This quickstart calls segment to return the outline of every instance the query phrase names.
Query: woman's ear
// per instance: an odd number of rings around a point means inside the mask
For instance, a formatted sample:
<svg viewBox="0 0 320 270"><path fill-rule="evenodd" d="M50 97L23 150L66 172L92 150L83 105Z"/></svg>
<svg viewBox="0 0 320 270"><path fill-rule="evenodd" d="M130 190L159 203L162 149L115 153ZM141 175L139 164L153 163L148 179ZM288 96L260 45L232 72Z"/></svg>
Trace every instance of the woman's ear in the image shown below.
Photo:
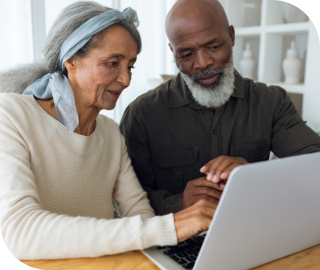
<svg viewBox="0 0 320 270"><path fill-rule="evenodd" d="M74 57L71 57L70 59L65 62L64 63L65 66L69 74L70 73L74 73L76 71L77 67L77 65L76 65Z"/></svg>

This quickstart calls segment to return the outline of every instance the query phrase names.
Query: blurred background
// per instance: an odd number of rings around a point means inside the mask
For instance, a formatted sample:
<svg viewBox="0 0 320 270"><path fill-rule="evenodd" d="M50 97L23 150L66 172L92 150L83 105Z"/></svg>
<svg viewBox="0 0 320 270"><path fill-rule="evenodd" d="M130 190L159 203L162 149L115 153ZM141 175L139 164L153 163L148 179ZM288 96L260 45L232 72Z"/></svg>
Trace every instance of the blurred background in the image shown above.
<svg viewBox="0 0 320 270"><path fill-rule="evenodd" d="M299 112L313 129L320 133L320 88L318 83L320 56L319 38L316 29L306 14L291 4L274 0L220 0L226 10L230 23L235 26L236 34L236 44L234 48L235 67L243 76L272 85L279 85L289 92ZM166 14L177 0L95 0L100 4L121 10L129 6L137 11L140 22L139 30L142 36L143 48L133 71L132 83L121 96L114 110L101 112L119 123L126 106L140 95L155 87L171 76L176 75L178 71L173 60L166 36L164 26ZM68 5L78 1L74 0L0 0L0 72L24 63L29 63L43 58L43 50L46 37L52 24L61 10Z"/></svg>

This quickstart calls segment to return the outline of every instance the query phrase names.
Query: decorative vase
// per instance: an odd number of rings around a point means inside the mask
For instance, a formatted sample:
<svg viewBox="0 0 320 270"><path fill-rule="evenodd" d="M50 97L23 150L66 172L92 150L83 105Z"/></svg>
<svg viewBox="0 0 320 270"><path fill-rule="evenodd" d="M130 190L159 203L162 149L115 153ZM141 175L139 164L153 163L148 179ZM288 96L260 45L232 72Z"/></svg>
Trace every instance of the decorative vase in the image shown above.
<svg viewBox="0 0 320 270"><path fill-rule="evenodd" d="M293 40L291 43L291 47L292 48L288 49L286 59L284 59L283 64L283 68L285 76L285 83L288 84L299 84L301 75L302 63L301 59L299 59L298 52L296 48L295 47L295 43Z"/></svg>
<svg viewBox="0 0 320 270"><path fill-rule="evenodd" d="M254 79L255 61L253 58L253 54L250 48L250 43L246 44L246 48L243 53L243 57L240 61L240 69L242 76L253 80Z"/></svg>
<svg viewBox="0 0 320 270"><path fill-rule="evenodd" d="M295 6L291 4L282 2L282 12L286 23L291 23L304 22L308 20L308 16L305 13Z"/></svg>

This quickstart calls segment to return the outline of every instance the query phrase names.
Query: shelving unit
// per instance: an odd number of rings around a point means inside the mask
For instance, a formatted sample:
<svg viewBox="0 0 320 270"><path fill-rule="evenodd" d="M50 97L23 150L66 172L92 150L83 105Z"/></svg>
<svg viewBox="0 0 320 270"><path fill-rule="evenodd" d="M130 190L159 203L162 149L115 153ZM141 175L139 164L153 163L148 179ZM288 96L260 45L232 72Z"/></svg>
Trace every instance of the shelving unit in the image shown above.
<svg viewBox="0 0 320 270"><path fill-rule="evenodd" d="M249 43L252 50L256 64L256 69L255 80L271 85L277 85L283 88L288 92L303 95L302 117L306 120L315 123L320 123L320 86L318 82L318 78L320 74L317 67L320 62L320 53L319 38L316 29L311 21L296 23L286 23L282 12L281 1L271 0L220 0L226 11L230 23L235 27L236 39L236 43L234 47L234 58L235 68L240 72L239 64L244 50L247 43ZM282 62L286 56L286 52L292 41L296 41L296 45L303 63L303 71L301 75L301 84L295 85L289 85L284 83L284 73L282 67ZM249 19L251 24L247 24Z"/></svg>

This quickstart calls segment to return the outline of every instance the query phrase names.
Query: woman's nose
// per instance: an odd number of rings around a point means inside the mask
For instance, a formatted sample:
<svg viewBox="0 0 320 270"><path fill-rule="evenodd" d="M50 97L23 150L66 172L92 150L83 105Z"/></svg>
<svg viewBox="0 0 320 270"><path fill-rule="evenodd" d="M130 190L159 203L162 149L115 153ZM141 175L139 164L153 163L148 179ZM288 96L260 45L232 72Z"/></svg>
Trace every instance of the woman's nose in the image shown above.
<svg viewBox="0 0 320 270"><path fill-rule="evenodd" d="M120 70L119 75L116 81L122 84L124 88L126 88L130 85L131 79L131 73L129 69L127 68L129 67L124 67L126 68L121 68L121 72Z"/></svg>

